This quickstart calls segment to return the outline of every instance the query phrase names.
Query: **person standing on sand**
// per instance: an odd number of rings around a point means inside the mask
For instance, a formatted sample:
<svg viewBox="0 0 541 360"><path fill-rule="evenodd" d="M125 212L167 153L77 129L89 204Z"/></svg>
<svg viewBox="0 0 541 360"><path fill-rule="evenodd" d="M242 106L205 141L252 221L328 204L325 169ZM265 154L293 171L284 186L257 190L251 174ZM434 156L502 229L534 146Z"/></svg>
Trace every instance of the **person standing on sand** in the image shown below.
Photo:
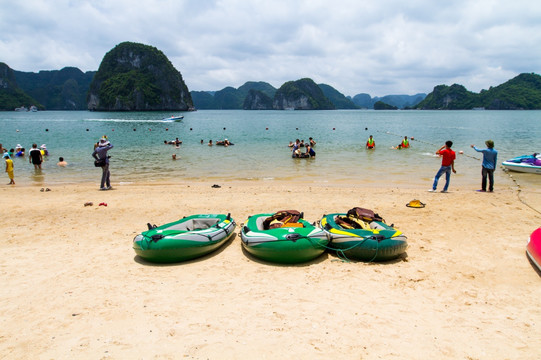
<svg viewBox="0 0 541 360"><path fill-rule="evenodd" d="M113 148L113 145L108 141L106 137L102 137L99 142L99 146L95 148L94 152L92 153L92 157L97 160L101 159L105 160L105 164L102 168L102 175L100 187L100 190L108 190L112 189L110 182L109 157L107 154L108 151Z"/></svg>
<svg viewBox="0 0 541 360"><path fill-rule="evenodd" d="M11 181L7 184L10 185L15 185L14 178L14 169L13 162L8 153L4 153L3 156L3 157L5 160L6 166L6 170L5 170L10 180Z"/></svg>
<svg viewBox="0 0 541 360"><path fill-rule="evenodd" d="M497 156L498 152L494 148L494 142L491 140L487 140L485 143L488 149L480 149L476 148L473 144L471 146L475 151L483 153L482 168L482 189L477 191L486 192L487 180L487 176L489 181L489 192L493 192L494 178L494 172L496 167L497 161Z"/></svg>
<svg viewBox="0 0 541 360"><path fill-rule="evenodd" d="M442 158L442 164L435 177L433 185L429 192L434 192L436 191L439 178L445 173L446 177L446 182L444 187L441 192L446 193L448 189L450 181L451 172L456 173L454 166L454 161L456 157L455 152L451 149L453 142L449 140L435 152Z"/></svg>
<svg viewBox="0 0 541 360"><path fill-rule="evenodd" d="M41 151L37 148L37 144L35 142L32 146L32 148L29 152L29 162L34 165L34 167L37 171L37 169L41 169L41 164L43 161L43 157Z"/></svg>

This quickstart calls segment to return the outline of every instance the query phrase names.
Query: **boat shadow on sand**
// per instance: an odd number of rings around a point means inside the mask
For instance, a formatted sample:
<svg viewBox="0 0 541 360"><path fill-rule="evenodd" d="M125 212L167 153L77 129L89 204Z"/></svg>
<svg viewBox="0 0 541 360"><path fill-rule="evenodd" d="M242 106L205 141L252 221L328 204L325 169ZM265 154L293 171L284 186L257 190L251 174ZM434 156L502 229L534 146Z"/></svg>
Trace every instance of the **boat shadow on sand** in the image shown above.
<svg viewBox="0 0 541 360"><path fill-rule="evenodd" d="M283 263L266 261L256 257L248 252L245 248L241 246L241 250L246 257L252 261L260 264L279 267L304 267L309 266L314 264L318 264L328 259L329 255L327 252L322 253L321 255L314 259L305 262L297 263Z"/></svg>
<svg viewBox="0 0 541 360"><path fill-rule="evenodd" d="M361 260L352 258L348 258L342 255L338 255L335 251L330 251L325 254L329 254L332 259L331 261L339 261L347 263L362 263L368 265L389 265L409 261L407 252L402 253L396 258L390 260L382 261L377 261Z"/></svg>
<svg viewBox="0 0 541 360"><path fill-rule="evenodd" d="M238 234L235 232L224 244L217 249L203 256L189 260L177 262L165 263L159 263L147 261L138 255L134 255L134 262L143 265L148 266L161 267L165 267L180 266L205 261L216 256L220 254L233 243Z"/></svg>
<svg viewBox="0 0 541 360"><path fill-rule="evenodd" d="M278 263L266 261L258 258L254 256L242 247L242 251L244 255L252 261L260 264L281 267L304 267L312 265L321 263L327 260L333 261L338 261L348 263L360 263L370 265L389 265L399 263L405 261L409 261L408 258L407 252L405 252L398 257L394 259L386 261L376 261L372 262L346 258L339 256L333 251L326 251L321 255L314 259L306 262L298 263Z"/></svg>
<svg viewBox="0 0 541 360"><path fill-rule="evenodd" d="M532 267L538 275L540 278L541 276L541 271L531 259L528 255L527 251L526 253L525 251L525 255L529 262Z"/></svg>

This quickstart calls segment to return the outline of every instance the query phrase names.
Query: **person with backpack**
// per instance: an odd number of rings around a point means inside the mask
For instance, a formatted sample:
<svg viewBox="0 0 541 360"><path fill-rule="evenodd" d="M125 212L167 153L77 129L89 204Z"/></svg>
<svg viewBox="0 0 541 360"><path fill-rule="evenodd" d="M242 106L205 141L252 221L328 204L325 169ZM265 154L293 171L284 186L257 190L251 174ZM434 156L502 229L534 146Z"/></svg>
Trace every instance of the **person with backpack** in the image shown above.
<svg viewBox="0 0 541 360"><path fill-rule="evenodd" d="M101 165L102 169L102 175L100 187L100 190L108 190L112 189L110 182L109 157L107 154L108 151L113 148L113 146L106 137L102 137L98 143L98 148L97 146L91 156L97 161L102 160L104 165Z"/></svg>

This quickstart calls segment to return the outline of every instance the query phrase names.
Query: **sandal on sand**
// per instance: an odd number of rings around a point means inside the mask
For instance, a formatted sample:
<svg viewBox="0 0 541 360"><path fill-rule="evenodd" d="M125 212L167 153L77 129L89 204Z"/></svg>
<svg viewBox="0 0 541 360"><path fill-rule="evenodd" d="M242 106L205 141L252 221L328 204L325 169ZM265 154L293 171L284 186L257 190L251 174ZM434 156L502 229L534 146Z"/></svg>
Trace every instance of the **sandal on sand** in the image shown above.
<svg viewBox="0 0 541 360"><path fill-rule="evenodd" d="M47 191L47 192L52 190L50 188L46 188L45 191Z"/></svg>
<svg viewBox="0 0 541 360"><path fill-rule="evenodd" d="M107 203L103 202L98 205L100 206L107 206Z"/></svg>
<svg viewBox="0 0 541 360"><path fill-rule="evenodd" d="M43 188L41 188L40 191L43 192L46 190Z"/></svg>
<svg viewBox="0 0 541 360"><path fill-rule="evenodd" d="M88 202L84 203L85 208L87 206L93 206L93 202Z"/></svg>

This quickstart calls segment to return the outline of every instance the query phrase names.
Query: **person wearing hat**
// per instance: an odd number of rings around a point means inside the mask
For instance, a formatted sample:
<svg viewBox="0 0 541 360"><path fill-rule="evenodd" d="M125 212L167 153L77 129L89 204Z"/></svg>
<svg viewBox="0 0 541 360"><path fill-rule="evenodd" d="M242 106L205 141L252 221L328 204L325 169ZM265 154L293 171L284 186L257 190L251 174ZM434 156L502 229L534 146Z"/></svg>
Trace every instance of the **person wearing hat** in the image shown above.
<svg viewBox="0 0 541 360"><path fill-rule="evenodd" d="M493 193L494 177L494 172L496 167L497 161L497 156L498 152L494 148L494 141L488 139L485 143L487 147L486 149L480 149L476 148L473 144L471 146L475 151L483 153L482 168L482 188L478 191L482 192L486 192L487 188L487 176L488 178L489 186L488 191Z"/></svg>
<svg viewBox="0 0 541 360"><path fill-rule="evenodd" d="M3 156L4 160L5 158L6 168L5 172L6 171L10 180L11 181L7 184L10 185L15 185L14 179L13 162L8 153L4 153Z"/></svg>
<svg viewBox="0 0 541 360"><path fill-rule="evenodd" d="M40 149L42 156L48 156L49 154L47 148L45 144L42 144L40 147Z"/></svg>
<svg viewBox="0 0 541 360"><path fill-rule="evenodd" d="M92 157L97 160L104 159L104 164L102 167L102 175L100 187L100 190L109 190L112 188L110 184L109 156L107 154L108 151L113 148L113 145L109 142L105 136L99 140L98 145L94 150Z"/></svg>

